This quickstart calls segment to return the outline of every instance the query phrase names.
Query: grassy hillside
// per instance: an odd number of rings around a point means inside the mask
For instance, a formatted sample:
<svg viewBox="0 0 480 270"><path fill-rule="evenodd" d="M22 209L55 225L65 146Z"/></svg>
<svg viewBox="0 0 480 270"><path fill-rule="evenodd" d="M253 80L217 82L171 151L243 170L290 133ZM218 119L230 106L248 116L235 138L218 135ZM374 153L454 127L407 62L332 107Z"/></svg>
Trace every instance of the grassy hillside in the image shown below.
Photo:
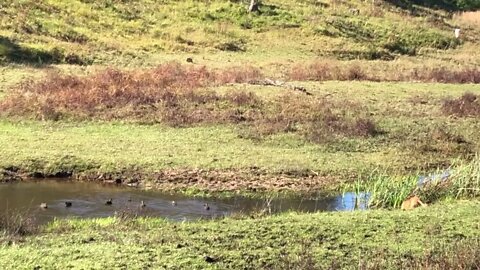
<svg viewBox="0 0 480 270"><path fill-rule="evenodd" d="M275 0L265 1L259 12L247 14L245 2L220 0L210 1L162 1L140 0L131 1L103 0L99 1L79 0L27 0L23 1L5 0L0 7L0 58L3 62L88 64L93 63L112 63L124 65L138 64L150 61L152 56L167 53L193 53L208 54L222 52L227 53L248 54L251 58L286 59L319 56L331 56L343 59L391 59L401 55L435 55L437 50L458 50L462 45L478 41L478 28L465 28L461 40L455 40L452 29L458 25L449 12L457 8L448 5L447 1L437 9L432 9L428 3L403 1L377 1L375 5L366 4L362 1L306 1Z"/></svg>

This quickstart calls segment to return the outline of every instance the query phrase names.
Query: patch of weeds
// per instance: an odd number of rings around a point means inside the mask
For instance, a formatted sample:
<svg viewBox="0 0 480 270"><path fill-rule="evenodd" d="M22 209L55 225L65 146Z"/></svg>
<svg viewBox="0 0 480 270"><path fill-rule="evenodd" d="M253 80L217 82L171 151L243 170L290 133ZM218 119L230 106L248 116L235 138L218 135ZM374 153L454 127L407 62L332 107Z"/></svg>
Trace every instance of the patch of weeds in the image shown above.
<svg viewBox="0 0 480 270"><path fill-rule="evenodd" d="M480 116L480 97L472 93L466 92L461 97L454 99L448 99L443 102L442 108L442 112L447 115L451 115L459 117L476 117Z"/></svg>
<svg viewBox="0 0 480 270"><path fill-rule="evenodd" d="M39 226L37 225L33 216L27 212L23 213L24 212L11 212L7 211L0 214L0 236L3 233L3 236L8 239L14 238L21 237L34 234L39 231ZM2 238L1 236L0 241Z"/></svg>

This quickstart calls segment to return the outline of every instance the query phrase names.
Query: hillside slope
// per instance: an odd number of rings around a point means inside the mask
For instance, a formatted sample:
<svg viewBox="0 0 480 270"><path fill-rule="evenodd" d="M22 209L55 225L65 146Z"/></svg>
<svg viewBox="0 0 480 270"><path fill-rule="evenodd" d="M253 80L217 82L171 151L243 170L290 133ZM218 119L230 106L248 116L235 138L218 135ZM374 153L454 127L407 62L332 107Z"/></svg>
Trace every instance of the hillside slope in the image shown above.
<svg viewBox="0 0 480 270"><path fill-rule="evenodd" d="M437 50L457 49L478 41L479 28L470 26L463 31L461 41L454 38L453 29L460 26L452 17L452 11L460 7L446 5L452 1L435 2L434 8L421 4L413 5L411 1L376 1L375 5L367 4L363 1L313 1L273 0L265 1L259 12L247 14L245 2L224 0L206 1L100 0L27 0L23 1L7 0L0 7L0 61L6 63L66 63L73 64L112 63L123 64L139 59L143 60L160 53L202 53L235 52L257 58L273 58L287 56L298 59L303 57L322 56L331 56L342 59L392 59L401 55L434 55ZM412 1L420 4L429 1Z"/></svg>

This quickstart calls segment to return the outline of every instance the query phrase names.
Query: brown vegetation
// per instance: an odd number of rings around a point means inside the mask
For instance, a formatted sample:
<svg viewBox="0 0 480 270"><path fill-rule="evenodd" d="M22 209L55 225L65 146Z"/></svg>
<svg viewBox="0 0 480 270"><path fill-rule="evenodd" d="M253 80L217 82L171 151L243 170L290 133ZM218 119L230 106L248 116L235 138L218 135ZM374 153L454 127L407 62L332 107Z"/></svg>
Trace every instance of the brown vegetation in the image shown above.
<svg viewBox="0 0 480 270"><path fill-rule="evenodd" d="M467 12L462 12L454 15L454 20L462 24L465 24L473 26L480 26L480 11L465 11Z"/></svg>
<svg viewBox="0 0 480 270"><path fill-rule="evenodd" d="M381 65L381 67L353 64L347 65L338 61L320 60L307 64L300 64L293 67L286 76L292 80L303 81L307 80L318 81L336 80L343 81L357 80L376 81L414 81L429 82L452 83L480 83L480 69L475 67L465 67L460 69L456 69L444 67L434 67L436 68L427 67L415 68L401 71L405 67L400 67L393 64L379 63L375 65Z"/></svg>
<svg viewBox="0 0 480 270"><path fill-rule="evenodd" d="M166 122L175 126L206 122L215 117L215 109L219 107L224 103L256 102L251 95L235 97L234 92L224 97L214 92L202 89L207 86L229 83L247 82L259 78L261 74L257 69L250 67L232 68L222 71L210 71L203 67L187 67L174 63L168 63L153 69L136 71L122 71L115 69L109 69L90 76L83 77L54 73L39 82L28 81L23 83L14 91L0 105L3 111L10 115L32 116L39 119L56 120L63 118L72 118L89 119L94 118L106 120L125 119L131 119L154 122Z"/></svg>
<svg viewBox="0 0 480 270"><path fill-rule="evenodd" d="M208 86L229 83L252 82L261 77L259 70L249 67L239 67L222 70L210 71L203 67L187 67L174 63L169 63L153 69L137 71L124 71L109 69L90 76L82 77L55 73L38 82L25 82L9 94L0 105L1 110L5 115L29 117L45 120L74 119L127 120L148 123L163 123L176 127L180 127L201 124L243 123L249 127L246 137L255 138L280 132L297 132L316 142L323 142L339 136L354 137L364 137L376 135L379 131L373 120L369 119L362 107L357 104L346 101L334 101L294 92L279 94L278 98L272 101L261 100L254 92L235 90L222 94L207 89ZM362 73L356 69L351 69L348 75L360 79Z"/></svg>
<svg viewBox="0 0 480 270"><path fill-rule="evenodd" d="M35 222L33 217L27 213L21 213L17 212L13 213L6 212L0 214L0 241L2 238L2 234L8 238L22 237L28 235L33 234L38 231L38 226Z"/></svg>
<svg viewBox="0 0 480 270"><path fill-rule="evenodd" d="M140 187L153 187L156 189L166 191L192 189L214 191L236 191L240 190L253 192L272 191L291 191L302 192L306 194L323 191L330 185L340 180L336 178L318 175L309 170L303 171L269 172L255 168L247 169L209 170L200 169L190 170L175 169L165 170L155 173L148 173L144 171L132 169L125 169L124 172L107 174L89 173L84 173L73 176L79 180L86 181L101 181L105 183L117 183L116 179L121 179L118 184L130 185L134 185L138 183Z"/></svg>
<svg viewBox="0 0 480 270"><path fill-rule="evenodd" d="M472 93L466 92L461 97L454 99L448 99L444 101L442 108L443 113L449 115L453 115L459 117L476 117L480 116L480 97Z"/></svg>
<svg viewBox="0 0 480 270"><path fill-rule="evenodd" d="M427 204L423 203L417 195L416 195L407 199L402 203L401 208L403 210L411 210L419 206L427 206Z"/></svg>

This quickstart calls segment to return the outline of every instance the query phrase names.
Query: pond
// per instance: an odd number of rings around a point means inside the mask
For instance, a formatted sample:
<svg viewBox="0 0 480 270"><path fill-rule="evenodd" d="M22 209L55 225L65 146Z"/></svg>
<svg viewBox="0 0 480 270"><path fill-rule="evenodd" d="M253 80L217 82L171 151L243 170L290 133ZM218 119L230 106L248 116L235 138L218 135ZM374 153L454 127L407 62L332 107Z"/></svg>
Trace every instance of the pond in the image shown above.
<svg viewBox="0 0 480 270"><path fill-rule="evenodd" d="M38 223L45 223L55 218L78 217L83 218L106 217L119 213L134 213L144 216L156 216L178 221L222 217L237 213L248 214L265 209L272 213L288 211L310 212L325 211L347 211L366 208L365 203L356 204L356 197L354 193L347 193L335 196L311 198L307 199L300 197L276 198L268 199L249 198L240 196L227 198L204 198L190 197L180 194L151 191L112 185L62 180L27 181L0 185L0 213L6 214L11 213L23 213L30 212ZM48 204L46 209L39 207L43 203ZM105 204L109 199L113 199L111 205ZM67 208L65 202L71 202L71 206ZM141 206L143 200L144 207Z"/></svg>

